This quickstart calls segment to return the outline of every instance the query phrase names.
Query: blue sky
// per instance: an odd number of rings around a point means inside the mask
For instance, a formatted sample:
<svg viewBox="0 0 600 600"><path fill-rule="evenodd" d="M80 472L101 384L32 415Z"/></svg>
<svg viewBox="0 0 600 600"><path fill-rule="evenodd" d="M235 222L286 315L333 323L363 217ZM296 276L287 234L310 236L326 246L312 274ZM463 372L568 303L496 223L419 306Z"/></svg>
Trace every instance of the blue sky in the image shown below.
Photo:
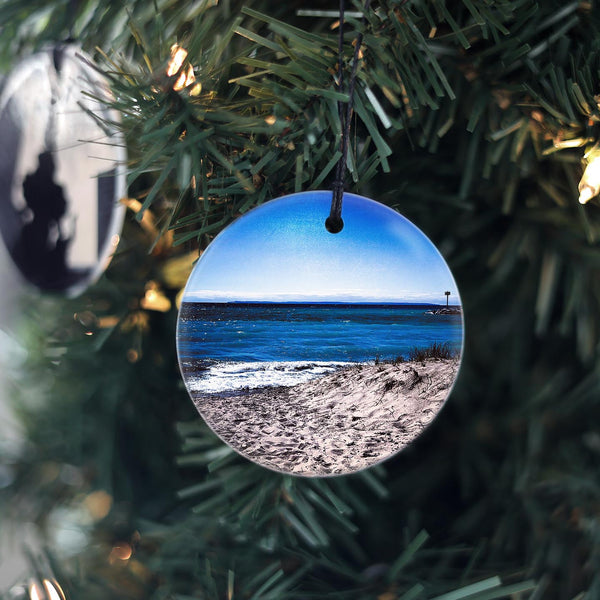
<svg viewBox="0 0 600 600"><path fill-rule="evenodd" d="M184 301L225 302L229 301L426 302L446 304L445 291L451 291L450 304L460 304L460 298L453 278L443 258L424 234L409 221L388 207L369 199L351 194L344 194L342 213L345 228L338 234L330 234L323 225L330 209L331 191L314 191L290 195L261 205L240 218L220 233L205 251L192 272L184 294Z"/></svg>

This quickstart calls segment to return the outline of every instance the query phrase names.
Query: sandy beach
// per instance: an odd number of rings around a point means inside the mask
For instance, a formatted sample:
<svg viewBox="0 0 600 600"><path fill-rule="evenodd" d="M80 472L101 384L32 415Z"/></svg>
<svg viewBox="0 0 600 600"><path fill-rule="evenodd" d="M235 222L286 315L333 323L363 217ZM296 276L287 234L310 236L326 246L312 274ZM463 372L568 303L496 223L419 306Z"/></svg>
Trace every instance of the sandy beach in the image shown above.
<svg viewBox="0 0 600 600"><path fill-rule="evenodd" d="M446 399L457 375L459 359L429 359L423 362L385 363L377 365L356 364L294 387L273 387L247 390L225 394L196 394L193 400L205 420L218 435L241 454L268 468L304 476L322 476L349 473L371 466L391 456L415 439L436 415Z"/></svg>

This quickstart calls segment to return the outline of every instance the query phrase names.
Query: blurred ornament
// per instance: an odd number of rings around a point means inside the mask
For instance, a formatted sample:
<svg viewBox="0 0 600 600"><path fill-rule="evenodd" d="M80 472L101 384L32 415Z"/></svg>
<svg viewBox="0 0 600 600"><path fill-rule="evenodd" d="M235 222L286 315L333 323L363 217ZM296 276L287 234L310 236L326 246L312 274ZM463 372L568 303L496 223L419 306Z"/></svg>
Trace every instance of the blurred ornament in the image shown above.
<svg viewBox="0 0 600 600"><path fill-rule="evenodd" d="M81 292L103 272L118 242L125 208L117 202L126 193L125 170L126 153L123 140L116 127L120 116L103 102L111 98L106 82L75 46L67 43L35 54L19 63L6 78L0 96L0 136L3 142L0 149L0 233L8 252L24 278L42 290L60 291L72 296Z"/></svg>

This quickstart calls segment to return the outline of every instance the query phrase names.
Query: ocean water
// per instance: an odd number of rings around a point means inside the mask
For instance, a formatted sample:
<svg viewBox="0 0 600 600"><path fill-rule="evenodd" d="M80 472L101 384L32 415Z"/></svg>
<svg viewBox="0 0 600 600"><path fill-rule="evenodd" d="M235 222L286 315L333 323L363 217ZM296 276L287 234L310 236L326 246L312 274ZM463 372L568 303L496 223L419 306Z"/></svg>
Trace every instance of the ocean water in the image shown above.
<svg viewBox="0 0 600 600"><path fill-rule="evenodd" d="M434 343L448 343L454 350L461 351L463 328L461 315L434 315L429 313L438 305L304 304L207 303L183 302L180 310L178 326L178 349L180 365L189 389L193 392L216 393L268 386L292 386L333 371L346 364L407 357L410 350L416 347L426 347Z"/></svg>

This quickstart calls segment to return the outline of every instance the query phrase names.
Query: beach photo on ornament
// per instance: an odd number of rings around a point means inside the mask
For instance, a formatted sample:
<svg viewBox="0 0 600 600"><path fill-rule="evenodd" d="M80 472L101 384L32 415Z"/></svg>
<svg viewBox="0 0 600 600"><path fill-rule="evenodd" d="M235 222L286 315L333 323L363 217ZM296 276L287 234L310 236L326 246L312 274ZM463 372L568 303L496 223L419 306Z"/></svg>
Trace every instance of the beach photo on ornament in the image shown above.
<svg viewBox="0 0 600 600"><path fill-rule="evenodd" d="M443 258L426 236L408 220L384 205L352 194L344 195L344 230L331 235L323 225L331 193L309 192L274 200L241 217L215 238L197 263L184 292L179 315L177 339L180 366L189 394L202 417L217 435L239 453L262 466L281 472L304 476L328 476L352 473L388 459L416 439L436 416L446 400L458 375L463 337L463 318L457 286Z"/></svg>

